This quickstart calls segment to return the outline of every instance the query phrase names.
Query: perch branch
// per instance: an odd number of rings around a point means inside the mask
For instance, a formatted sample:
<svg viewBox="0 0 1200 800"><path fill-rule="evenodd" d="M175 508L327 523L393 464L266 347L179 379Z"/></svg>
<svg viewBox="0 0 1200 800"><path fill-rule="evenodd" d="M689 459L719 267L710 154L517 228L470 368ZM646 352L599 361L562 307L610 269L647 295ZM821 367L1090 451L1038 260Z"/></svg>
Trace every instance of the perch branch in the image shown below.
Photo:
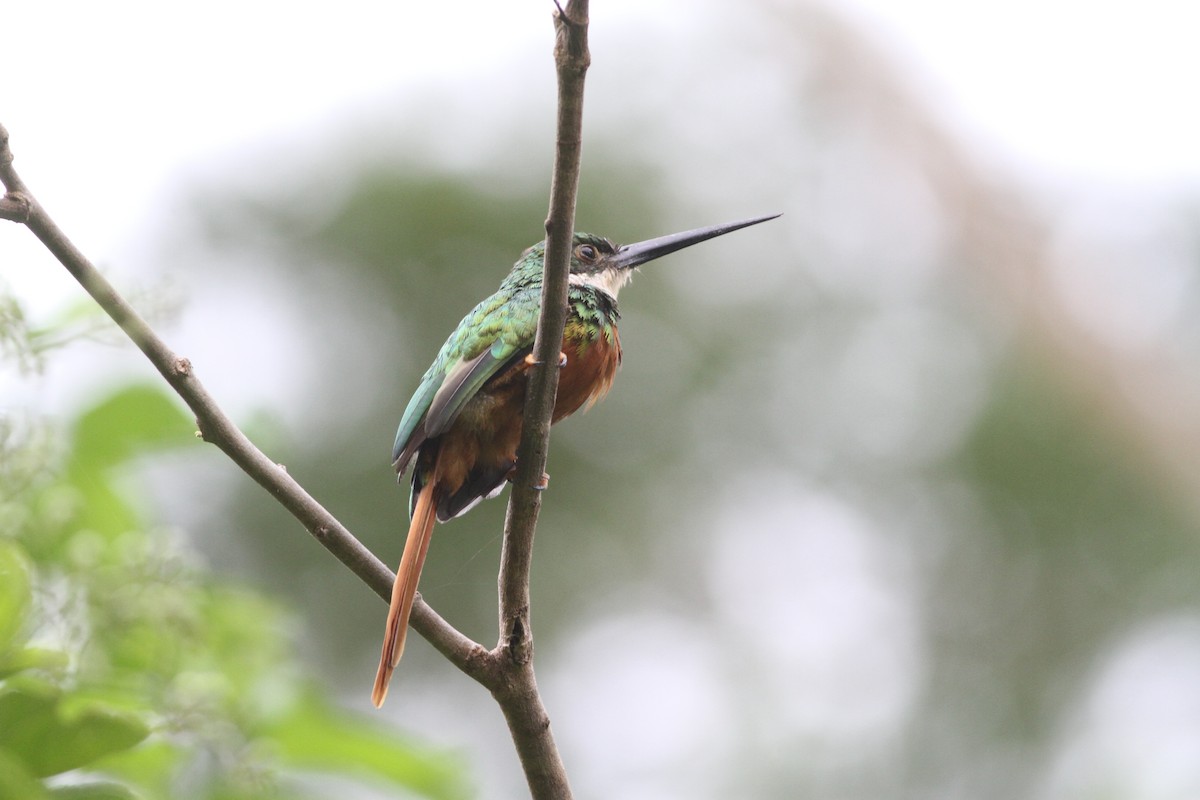
<svg viewBox="0 0 1200 800"><path fill-rule="evenodd" d="M66 236L29 191L14 168L7 130L0 124L0 181L7 192L0 200L0 218L24 224L63 265L144 354L195 415L201 438L215 445L290 512L325 547L384 600L390 598L393 573L281 467L260 451L221 409L197 377L189 360L176 355ZM431 608L419 600L412 615L413 627L459 668L473 677L480 680L480 654L487 651L452 627Z"/></svg>
<svg viewBox="0 0 1200 800"><path fill-rule="evenodd" d="M559 355L566 318L568 278L581 154L584 78L590 62L587 40L588 0L571 0L565 10L556 3L554 55L558 81L557 142L552 179L549 210L545 225L547 236L540 318L533 353L540 366L533 370L527 391L517 472L508 506L499 575L499 642L495 653L499 658L499 681L490 687L506 718L533 797L562 799L572 796L566 772L553 738L548 717L537 689L532 662L533 652L529 584L534 534L540 507L552 412L557 392Z"/></svg>

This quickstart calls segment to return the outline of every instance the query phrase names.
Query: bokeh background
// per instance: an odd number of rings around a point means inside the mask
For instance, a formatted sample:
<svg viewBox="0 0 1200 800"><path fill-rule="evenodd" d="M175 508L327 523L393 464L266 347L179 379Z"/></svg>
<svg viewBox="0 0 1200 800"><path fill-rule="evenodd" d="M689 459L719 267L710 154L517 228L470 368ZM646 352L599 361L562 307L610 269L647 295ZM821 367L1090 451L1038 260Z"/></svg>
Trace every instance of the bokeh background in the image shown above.
<svg viewBox="0 0 1200 800"><path fill-rule="evenodd" d="M624 369L605 403L555 429L532 583L539 681L580 798L1192 798L1200 796L1200 291L1200 117L1189 98L1200 70L1195 12L1182 3L788 1L620 3L593 3L579 227L622 242L777 210L783 218L649 265L622 294ZM494 288L518 253L542 235L554 135L550 3L344 4L335 7L218 3L190 9L134 4L7 8L0 110L23 177L67 232L147 314L251 435L383 559L399 558L407 499L387 465L395 425L422 371L463 313ZM366 715L384 606L214 449L192 442L137 460L121 481L141 513L219 580L266 595L283 608L295 663L350 713ZM519 797L524 786L502 719L488 696L416 641L377 721L426 747L455 753L472 797ZM0 411L10 419L71 417L131 383L153 383L144 358L97 325L31 372L5 364ZM421 590L441 613L480 642L495 641L495 583L503 500L438 529ZM37 324L77 324L80 290L24 230L0 226L0 277ZM339 796L392 796L369 783L338 786Z"/></svg>

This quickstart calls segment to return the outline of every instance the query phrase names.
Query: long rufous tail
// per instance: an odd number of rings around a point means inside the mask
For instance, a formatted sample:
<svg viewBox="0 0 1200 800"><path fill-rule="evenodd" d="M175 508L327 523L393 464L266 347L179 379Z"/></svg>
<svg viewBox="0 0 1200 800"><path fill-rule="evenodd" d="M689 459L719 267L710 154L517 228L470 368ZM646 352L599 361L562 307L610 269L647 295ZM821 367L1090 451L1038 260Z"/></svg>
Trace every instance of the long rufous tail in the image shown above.
<svg viewBox="0 0 1200 800"><path fill-rule="evenodd" d="M428 549L436 517L435 491L437 482L431 479L422 488L416 501L404 550L393 587L379 666L372 694L373 703L377 708L383 706L392 674L403 655L409 620L419 579Z"/></svg>

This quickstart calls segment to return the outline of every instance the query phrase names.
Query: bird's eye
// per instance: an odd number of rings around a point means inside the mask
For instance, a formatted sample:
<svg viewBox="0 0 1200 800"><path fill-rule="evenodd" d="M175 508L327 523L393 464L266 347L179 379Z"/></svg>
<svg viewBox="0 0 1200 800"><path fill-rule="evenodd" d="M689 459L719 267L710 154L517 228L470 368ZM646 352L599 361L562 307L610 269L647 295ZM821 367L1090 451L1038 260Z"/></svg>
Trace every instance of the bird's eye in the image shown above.
<svg viewBox="0 0 1200 800"><path fill-rule="evenodd" d="M576 256L581 260L587 262L595 261L597 257L597 250L593 245L581 245L576 248Z"/></svg>

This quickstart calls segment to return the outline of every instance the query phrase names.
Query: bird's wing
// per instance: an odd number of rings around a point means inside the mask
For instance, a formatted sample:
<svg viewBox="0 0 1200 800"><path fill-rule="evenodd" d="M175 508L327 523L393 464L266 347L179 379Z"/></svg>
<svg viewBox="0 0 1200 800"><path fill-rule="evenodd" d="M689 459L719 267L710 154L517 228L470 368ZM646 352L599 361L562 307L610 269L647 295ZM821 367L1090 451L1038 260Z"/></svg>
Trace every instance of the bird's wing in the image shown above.
<svg viewBox="0 0 1200 800"><path fill-rule="evenodd" d="M403 415L397 432L392 455L393 464L398 473L404 473L420 445L428 438L424 423L426 413L441 383L437 378L438 373L431 367L422 380L421 384L410 400Z"/></svg>
<svg viewBox="0 0 1200 800"><path fill-rule="evenodd" d="M497 339L486 349L473 358L457 362L451 369L433 397L425 418L425 428L429 437L437 436L449 429L464 406L488 380L500 371L520 350L502 339Z"/></svg>
<svg viewBox="0 0 1200 800"><path fill-rule="evenodd" d="M512 359L531 348L536 334L538 294L524 292L507 298L495 295L477 306L459 325L467 334L460 339L453 337L447 341L407 407L398 430L393 453L393 462L398 472L403 472L423 442L448 430L469 400ZM525 311L532 301L533 313L513 313Z"/></svg>

